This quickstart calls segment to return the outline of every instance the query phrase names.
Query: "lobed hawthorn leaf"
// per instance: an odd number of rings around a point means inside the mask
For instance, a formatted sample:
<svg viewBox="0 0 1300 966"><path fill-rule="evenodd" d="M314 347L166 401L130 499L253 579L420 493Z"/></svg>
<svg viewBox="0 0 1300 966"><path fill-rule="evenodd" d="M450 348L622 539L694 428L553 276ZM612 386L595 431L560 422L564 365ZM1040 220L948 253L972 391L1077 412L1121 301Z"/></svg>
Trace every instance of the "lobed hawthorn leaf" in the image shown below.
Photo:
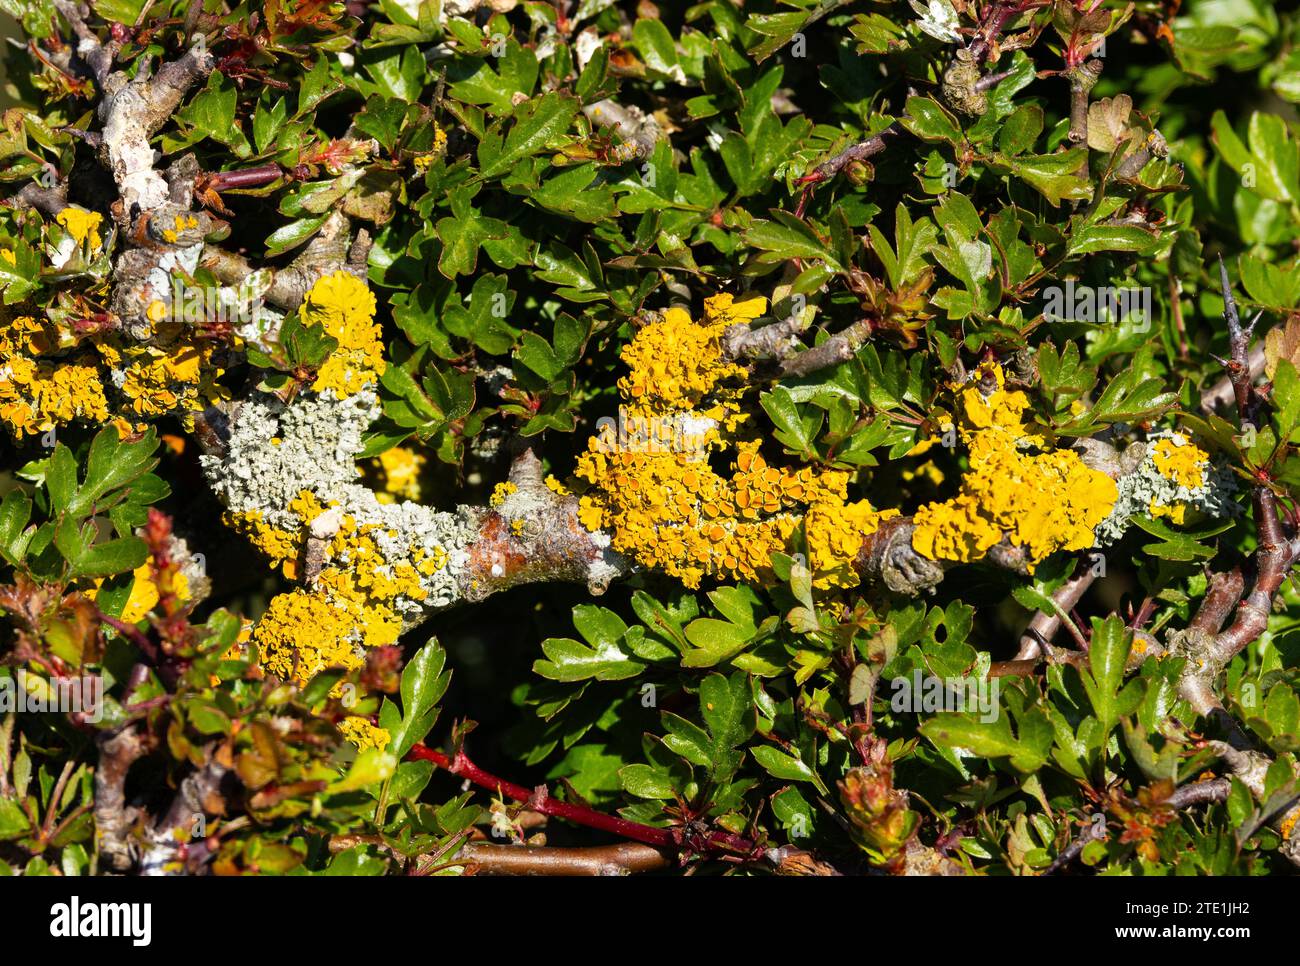
<svg viewBox="0 0 1300 966"><path fill-rule="evenodd" d="M578 113L579 105L576 99L556 92L552 92L532 100L524 101L516 107L508 134L503 134L504 121L493 125L480 143L478 153L480 179L496 178L510 171L521 160L557 144Z"/></svg>
<svg viewBox="0 0 1300 966"><path fill-rule="evenodd" d="M379 725L390 733L390 742L385 751L396 760L400 760L416 742L422 741L437 721L439 705L450 683L451 671L445 669L446 653L435 639L420 648L403 669L400 686L401 708L384 698L379 717Z"/></svg>

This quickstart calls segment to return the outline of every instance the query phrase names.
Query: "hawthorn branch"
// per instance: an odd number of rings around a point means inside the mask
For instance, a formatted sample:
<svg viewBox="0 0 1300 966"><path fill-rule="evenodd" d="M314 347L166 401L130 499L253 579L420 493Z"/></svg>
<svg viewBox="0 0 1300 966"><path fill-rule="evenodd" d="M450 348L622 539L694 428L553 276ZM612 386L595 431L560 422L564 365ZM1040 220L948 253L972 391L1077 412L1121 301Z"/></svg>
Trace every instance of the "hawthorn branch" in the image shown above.
<svg viewBox="0 0 1300 966"><path fill-rule="evenodd" d="M113 63L123 43L113 39L102 43L97 36L88 26L85 21L88 12L84 5L63 0L55 0L54 6L68 23L77 39L76 50L81 59L85 62L96 82L102 86L105 82L112 68Z"/></svg>
<svg viewBox="0 0 1300 966"><path fill-rule="evenodd" d="M208 760L202 767L190 773L182 782L167 811L154 824L150 834L151 844L141 858L140 871L142 875L170 875L185 871L185 851L182 846L186 835L197 819L224 813L224 801L221 792L222 785L232 773L229 767L214 754L215 748L207 748Z"/></svg>
<svg viewBox="0 0 1300 966"><path fill-rule="evenodd" d="M864 161L882 152L906 130L896 121L871 138L854 143L820 164L809 173L796 180L796 184L807 186L814 186L834 177L845 167L854 162Z"/></svg>
<svg viewBox="0 0 1300 966"><path fill-rule="evenodd" d="M1204 602L1187 628L1169 636L1169 650L1187 659L1178 686L1179 694L1199 715L1219 723L1227 732L1228 740L1211 743L1235 775L1261 800L1266 787L1264 777L1273 759L1252 749L1249 737L1226 710L1215 689L1215 682L1231 660L1265 632L1276 595L1300 556L1300 538L1287 536L1278 512L1277 498L1268 479L1260 478L1252 490L1252 507L1258 542L1254 557L1255 577L1249 594L1242 598L1245 582L1238 571L1213 576ZM1228 327L1230 355L1225 364L1242 427L1258 423L1262 399L1254 387L1249 358L1253 325L1242 326L1224 262L1220 258L1220 278L1225 306L1223 316ZM1291 804L1272 824L1287 833L1281 851L1291 861L1300 866L1300 805ZM1231 613L1231 623L1220 629Z"/></svg>
<svg viewBox="0 0 1300 966"><path fill-rule="evenodd" d="M1235 398L1235 383L1231 377L1225 376L1201 394L1200 408L1203 413L1210 414L1219 409ZM1251 348L1247 356L1247 366L1252 384L1265 373L1266 355L1263 343L1259 343Z"/></svg>
<svg viewBox="0 0 1300 966"><path fill-rule="evenodd" d="M1098 81L1103 67L1101 60L1093 58L1070 69L1066 75L1070 83L1071 103L1071 119L1068 137L1073 144L1085 144L1088 139L1090 93Z"/></svg>
<svg viewBox="0 0 1300 966"><path fill-rule="evenodd" d="M842 331L831 336L819 345L794 354L782 360L779 365L781 376L800 377L850 360L872 334L872 323L870 319L862 319L852 324Z"/></svg>
<svg viewBox="0 0 1300 966"><path fill-rule="evenodd" d="M1238 311L1225 263L1220 255L1219 265L1222 294L1225 303L1224 316L1229 332L1230 357L1226 364L1227 374L1230 379L1240 418L1243 424L1257 425L1257 411L1258 397L1254 390L1249 361L1249 345L1255 322L1243 327L1240 322Z"/></svg>
<svg viewBox="0 0 1300 966"><path fill-rule="evenodd" d="M407 759L424 760L472 783L502 796L527 805L530 810L549 816L566 820L658 848L673 848L677 846L672 831L636 823L582 806L552 798L543 786L533 789L505 781L481 769L458 747L453 757L419 743L410 749ZM731 833L720 833L729 837Z"/></svg>
<svg viewBox="0 0 1300 966"><path fill-rule="evenodd" d="M1213 779L1206 781L1189 783L1176 788L1160 805L1178 811L1197 805L1220 803L1227 800L1232 783L1227 779ZM1087 816L1084 828L1041 874L1053 875L1070 865L1079 857L1086 846L1094 841L1104 841L1110 836L1105 823L1094 822L1094 816Z"/></svg>
<svg viewBox="0 0 1300 966"><path fill-rule="evenodd" d="M624 843L603 846L572 848L468 842L458 851L457 862L467 863L467 871L480 875L539 876L597 876L626 875L668 869L673 865L675 855L672 850L641 844Z"/></svg>
<svg viewBox="0 0 1300 966"><path fill-rule="evenodd" d="M98 853L109 869L116 872L124 872L132 868L134 847L129 834L138 816L138 811L125 803L125 785L127 774L132 765L146 753L146 742L136 727L130 726L115 732L100 732L96 739L99 757L94 776L94 815Z"/></svg>
<svg viewBox="0 0 1300 966"><path fill-rule="evenodd" d="M879 133L868 139L852 144L816 167L809 173L796 180L795 184L802 186L803 190L795 213L801 217L811 193L816 186L836 176L847 166L853 163L864 161L882 152L906 131L900 123L894 122Z"/></svg>
<svg viewBox="0 0 1300 966"><path fill-rule="evenodd" d="M803 850L792 847L769 848L742 836L720 830L696 832L685 828L667 829L644 825L551 797L545 786L530 789L501 779L485 771L472 762L460 747L450 756L417 742L408 753L408 759L425 760L474 784L525 805L531 811L569 821L628 839L681 860L692 855L735 862L764 862L779 874L802 875L839 875L836 870ZM645 857L649 853L633 853Z"/></svg>
<svg viewBox="0 0 1300 966"><path fill-rule="evenodd" d="M55 217L68 206L66 187L61 185L46 188L34 182L25 186L8 200L9 205L22 208L33 208L49 218Z"/></svg>
<svg viewBox="0 0 1300 966"><path fill-rule="evenodd" d="M1090 568L1068 580L1051 596L1057 608L1052 612L1040 611L1034 615L1021 638L1015 661L1033 661L1043 654L1043 645L1050 645L1063 623L1060 613L1068 613L1076 606L1096 579L1094 571Z"/></svg>
<svg viewBox="0 0 1300 966"><path fill-rule="evenodd" d="M360 242L363 232L358 232L358 241L351 240L349 219L340 212L334 211L296 257L287 266L277 269L264 266L257 268L245 257L214 244L204 244L198 264L207 269L224 285L239 285L259 270L269 276L269 282L261 297L269 304L287 312L301 304L310 288L322 277L342 268L363 279L365 275L365 259L358 264L353 252L362 244L367 253L369 236L365 234L365 243Z"/></svg>

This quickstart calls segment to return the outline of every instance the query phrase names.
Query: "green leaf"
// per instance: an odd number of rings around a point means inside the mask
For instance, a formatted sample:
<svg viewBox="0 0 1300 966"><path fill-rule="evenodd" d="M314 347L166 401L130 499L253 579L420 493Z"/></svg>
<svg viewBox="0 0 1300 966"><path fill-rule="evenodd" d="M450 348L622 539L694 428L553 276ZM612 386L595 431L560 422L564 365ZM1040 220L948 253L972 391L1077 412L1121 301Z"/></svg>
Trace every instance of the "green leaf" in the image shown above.
<svg viewBox="0 0 1300 966"><path fill-rule="evenodd" d="M1034 710L1020 720L1020 736L1013 734L1009 717L1004 711L991 721L984 721L971 715L957 714L940 714L923 723L920 730L929 739L942 747L966 749L978 756L989 758L1007 758L1013 767L1024 773L1036 772L1046 761L1053 737L1051 726L1041 712Z"/></svg>
<svg viewBox="0 0 1300 966"><path fill-rule="evenodd" d="M495 178L507 173L522 159L556 145L561 137L568 129L579 109L577 99L553 91L539 98L521 103L514 111L514 123L502 142L501 124L493 125L479 146L478 157L480 167L479 176L484 179Z"/></svg>
<svg viewBox="0 0 1300 966"><path fill-rule="evenodd" d="M777 429L776 436L790 451L808 458L816 456L811 445L819 430L823 419L822 411L810 408L806 414L801 412L787 388L779 386L777 388L760 396L760 403Z"/></svg>
<svg viewBox="0 0 1300 966"><path fill-rule="evenodd" d="M813 783L822 794L828 794L828 790L817 774L799 758L785 753L770 745L760 745L751 749L755 759L768 773L779 779L795 781L805 781Z"/></svg>
<svg viewBox="0 0 1300 966"><path fill-rule="evenodd" d="M1023 155L1015 157L994 155L994 166L1024 181L1038 191L1054 206L1059 206L1064 200L1089 200L1093 191L1090 181L1078 173L1087 164L1088 148L1080 146L1060 153L1043 155Z"/></svg>
<svg viewBox="0 0 1300 966"><path fill-rule="evenodd" d="M31 829L29 820L27 815L18 802L9 798L0 798L0 840L12 840L26 835Z"/></svg>
<svg viewBox="0 0 1300 966"><path fill-rule="evenodd" d="M906 114L901 123L912 133L923 140L934 142L944 142L957 147L965 141L961 126L956 117L932 98L920 96L908 97L906 104Z"/></svg>
<svg viewBox="0 0 1300 966"><path fill-rule="evenodd" d="M398 759L402 758L416 742L422 741L435 724L439 710L438 705L450 684L451 672L445 669L446 654L436 641L430 641L414 655L403 670L400 689L402 703L400 720L394 723L387 722L381 717L381 726L389 730L391 740L387 752Z"/></svg>
<svg viewBox="0 0 1300 966"><path fill-rule="evenodd" d="M571 682L593 678L604 681L621 680L637 676L646 666L624 650L625 636L644 633L640 627L629 629L617 615L607 609L592 605L580 605L574 608L574 625L589 645L571 639L551 638L543 642L542 648L548 660L539 660L532 665L535 672L552 680Z"/></svg>
<svg viewBox="0 0 1300 966"><path fill-rule="evenodd" d="M85 516L111 491L119 489L134 482L157 466L159 460L153 455L158 444L154 429L150 427L139 440L128 443L119 442L116 427L109 426L101 430L93 439L87 459L85 480L73 499L67 503L67 512L77 516Z"/></svg>
<svg viewBox="0 0 1300 966"><path fill-rule="evenodd" d="M1080 674L1090 703L1104 733L1108 733L1119 722L1120 718L1135 711L1142 695L1141 682L1136 681L1121 693L1132 637L1120 617L1113 615L1105 619L1093 617L1088 672Z"/></svg>
<svg viewBox="0 0 1300 966"><path fill-rule="evenodd" d="M820 260L836 272L843 270L835 255L807 224L795 215L775 209L772 213L773 221L756 219L743 236L746 244L770 253L762 257L768 262L777 263L797 258Z"/></svg>
<svg viewBox="0 0 1300 966"><path fill-rule="evenodd" d="M739 766L744 753L736 750L755 730L756 720L747 677L743 672L734 672L729 679L717 673L708 675L701 684L699 698L701 713L711 739L709 756L712 763L711 776L715 783L728 782Z"/></svg>
<svg viewBox="0 0 1300 966"><path fill-rule="evenodd" d="M439 270L446 278L453 279L459 275L473 273L476 267L478 251L487 240L507 238L509 226L505 222L481 215L470 203L478 190L477 186L468 186L451 192L450 199L453 216L440 219L434 229L445 247L438 262Z"/></svg>

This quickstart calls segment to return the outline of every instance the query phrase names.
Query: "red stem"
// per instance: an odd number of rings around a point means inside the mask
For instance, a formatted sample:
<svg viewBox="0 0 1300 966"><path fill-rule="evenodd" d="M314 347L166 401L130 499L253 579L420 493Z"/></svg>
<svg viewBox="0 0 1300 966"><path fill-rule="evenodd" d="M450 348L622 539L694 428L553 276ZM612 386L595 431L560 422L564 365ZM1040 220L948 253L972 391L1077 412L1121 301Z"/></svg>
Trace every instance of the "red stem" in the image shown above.
<svg viewBox="0 0 1300 966"><path fill-rule="evenodd" d="M682 830L658 828L623 819L585 807L551 798L545 786L532 789L503 780L481 769L459 748L454 758L417 742L407 754L407 760L425 760L451 773L517 802L525 803L530 810L608 832L635 841L664 848L687 848L702 852L706 851L736 853L749 858L756 852L756 845L748 839L721 831L713 831L695 836L682 834Z"/></svg>
<svg viewBox="0 0 1300 966"><path fill-rule="evenodd" d="M207 179L206 186L217 191L261 186L275 181L283 176L283 169L277 164L273 163L256 167L232 171L211 173L201 176Z"/></svg>

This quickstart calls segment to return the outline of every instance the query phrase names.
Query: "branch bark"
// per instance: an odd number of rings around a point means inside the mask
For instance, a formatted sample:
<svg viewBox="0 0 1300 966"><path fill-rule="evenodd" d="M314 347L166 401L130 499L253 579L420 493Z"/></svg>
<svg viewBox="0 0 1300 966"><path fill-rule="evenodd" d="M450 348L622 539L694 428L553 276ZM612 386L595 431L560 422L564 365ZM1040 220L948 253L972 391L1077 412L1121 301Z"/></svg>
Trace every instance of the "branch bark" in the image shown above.
<svg viewBox="0 0 1300 966"><path fill-rule="evenodd" d="M115 732L101 732L96 738L99 754L95 775L94 815L99 856L105 865L114 872L124 872L130 869L134 860L135 847L131 839L131 831L138 816L137 810L126 805L125 796L126 778L131 766L146 753L145 740L134 725Z"/></svg>

